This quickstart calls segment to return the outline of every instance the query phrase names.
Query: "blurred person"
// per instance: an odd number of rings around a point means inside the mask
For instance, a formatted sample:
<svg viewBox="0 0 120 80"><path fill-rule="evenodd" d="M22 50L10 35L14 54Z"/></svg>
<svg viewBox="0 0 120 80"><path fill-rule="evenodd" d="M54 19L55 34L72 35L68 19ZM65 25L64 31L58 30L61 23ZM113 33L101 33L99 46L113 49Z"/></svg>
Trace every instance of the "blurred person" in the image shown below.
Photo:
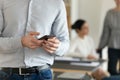
<svg viewBox="0 0 120 80"><path fill-rule="evenodd" d="M103 68L101 68L97 69L94 73L93 71L92 76L95 80L104 80L102 79L106 78L110 77L110 74L102 69Z"/></svg>
<svg viewBox="0 0 120 80"><path fill-rule="evenodd" d="M98 57L98 55L97 55L95 50L94 43L93 39L88 35L89 33L89 27L88 23L84 20L80 19L81 20L77 20L72 26L72 30L73 29L76 31L77 35L78 36L71 41L71 46L69 50L68 54L64 55L66 56L73 57L80 57L90 59L97 59Z"/></svg>
<svg viewBox="0 0 120 80"><path fill-rule="evenodd" d="M120 75L120 72L118 71L117 70L117 64L120 59L120 0L114 0L116 4L116 7L108 11L106 17L105 16L104 27L103 32L102 34L100 43L98 49L100 51L107 46L108 46L108 60L109 58L108 67L108 71L109 71L111 75Z"/></svg>
<svg viewBox="0 0 120 80"><path fill-rule="evenodd" d="M96 80L120 80L120 75L118 75L110 76L110 74L102 69L103 68L99 68L98 70L92 73L92 77Z"/></svg>

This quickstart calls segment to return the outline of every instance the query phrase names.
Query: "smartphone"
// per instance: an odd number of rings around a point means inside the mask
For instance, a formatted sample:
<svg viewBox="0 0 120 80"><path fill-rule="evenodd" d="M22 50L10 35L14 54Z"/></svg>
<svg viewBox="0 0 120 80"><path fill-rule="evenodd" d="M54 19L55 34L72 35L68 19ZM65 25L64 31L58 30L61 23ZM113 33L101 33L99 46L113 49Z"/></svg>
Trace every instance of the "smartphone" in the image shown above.
<svg viewBox="0 0 120 80"><path fill-rule="evenodd" d="M51 38L54 38L56 36L46 35L40 38L37 39L39 40L47 40Z"/></svg>

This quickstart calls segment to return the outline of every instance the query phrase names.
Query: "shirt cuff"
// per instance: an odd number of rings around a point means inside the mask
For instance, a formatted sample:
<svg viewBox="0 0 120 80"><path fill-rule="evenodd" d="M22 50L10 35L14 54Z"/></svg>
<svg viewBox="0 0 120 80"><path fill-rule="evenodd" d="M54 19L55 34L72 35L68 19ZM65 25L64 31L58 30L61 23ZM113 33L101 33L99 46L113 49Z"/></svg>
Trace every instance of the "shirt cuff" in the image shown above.
<svg viewBox="0 0 120 80"><path fill-rule="evenodd" d="M22 48L23 47L21 39L21 37L17 38L16 37L14 44L15 47L18 48Z"/></svg>

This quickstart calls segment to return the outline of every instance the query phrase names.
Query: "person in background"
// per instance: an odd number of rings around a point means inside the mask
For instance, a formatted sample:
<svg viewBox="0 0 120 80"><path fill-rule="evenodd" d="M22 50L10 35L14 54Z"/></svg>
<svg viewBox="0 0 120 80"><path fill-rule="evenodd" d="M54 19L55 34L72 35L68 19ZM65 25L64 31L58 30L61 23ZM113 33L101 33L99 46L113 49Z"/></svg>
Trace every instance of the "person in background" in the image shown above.
<svg viewBox="0 0 120 80"><path fill-rule="evenodd" d="M72 25L72 29L74 29L76 31L77 35L78 36L71 41L71 46L69 50L68 54L64 55L66 56L73 57L80 57L90 59L97 59L98 57L98 55L97 55L95 50L94 43L93 39L89 36L88 37L89 31L89 27L88 23L84 20L80 19L81 20L77 20L75 23L75 24Z"/></svg>
<svg viewBox="0 0 120 80"><path fill-rule="evenodd" d="M120 59L120 0L114 0L116 4L116 7L108 11L105 19L103 32L102 35L100 43L98 49L100 51L107 46L108 46L108 56L109 60L108 65L108 71L109 71L111 75L120 75L120 73L118 70L117 72L117 67L116 67L118 62Z"/></svg>
<svg viewBox="0 0 120 80"><path fill-rule="evenodd" d="M92 73L92 78L93 76L95 80L120 80L120 75L118 75L110 76L110 74L102 69L98 69L98 70Z"/></svg>
<svg viewBox="0 0 120 80"><path fill-rule="evenodd" d="M103 80L111 76L110 75L110 74L102 69L103 68L101 68L97 69L94 73L93 71L92 76L95 80Z"/></svg>

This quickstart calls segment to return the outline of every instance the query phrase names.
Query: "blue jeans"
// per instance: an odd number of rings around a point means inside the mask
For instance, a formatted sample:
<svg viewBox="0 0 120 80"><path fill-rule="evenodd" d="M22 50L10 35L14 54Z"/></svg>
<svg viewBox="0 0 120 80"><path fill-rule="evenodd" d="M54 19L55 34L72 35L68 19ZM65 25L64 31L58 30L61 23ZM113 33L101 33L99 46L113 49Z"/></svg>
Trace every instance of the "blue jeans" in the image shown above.
<svg viewBox="0 0 120 80"><path fill-rule="evenodd" d="M0 72L0 80L52 80L52 74L51 69L46 69L39 71L39 73L34 73L30 75L25 75L21 76L17 74L11 74L10 76L10 72L8 73L1 71Z"/></svg>

